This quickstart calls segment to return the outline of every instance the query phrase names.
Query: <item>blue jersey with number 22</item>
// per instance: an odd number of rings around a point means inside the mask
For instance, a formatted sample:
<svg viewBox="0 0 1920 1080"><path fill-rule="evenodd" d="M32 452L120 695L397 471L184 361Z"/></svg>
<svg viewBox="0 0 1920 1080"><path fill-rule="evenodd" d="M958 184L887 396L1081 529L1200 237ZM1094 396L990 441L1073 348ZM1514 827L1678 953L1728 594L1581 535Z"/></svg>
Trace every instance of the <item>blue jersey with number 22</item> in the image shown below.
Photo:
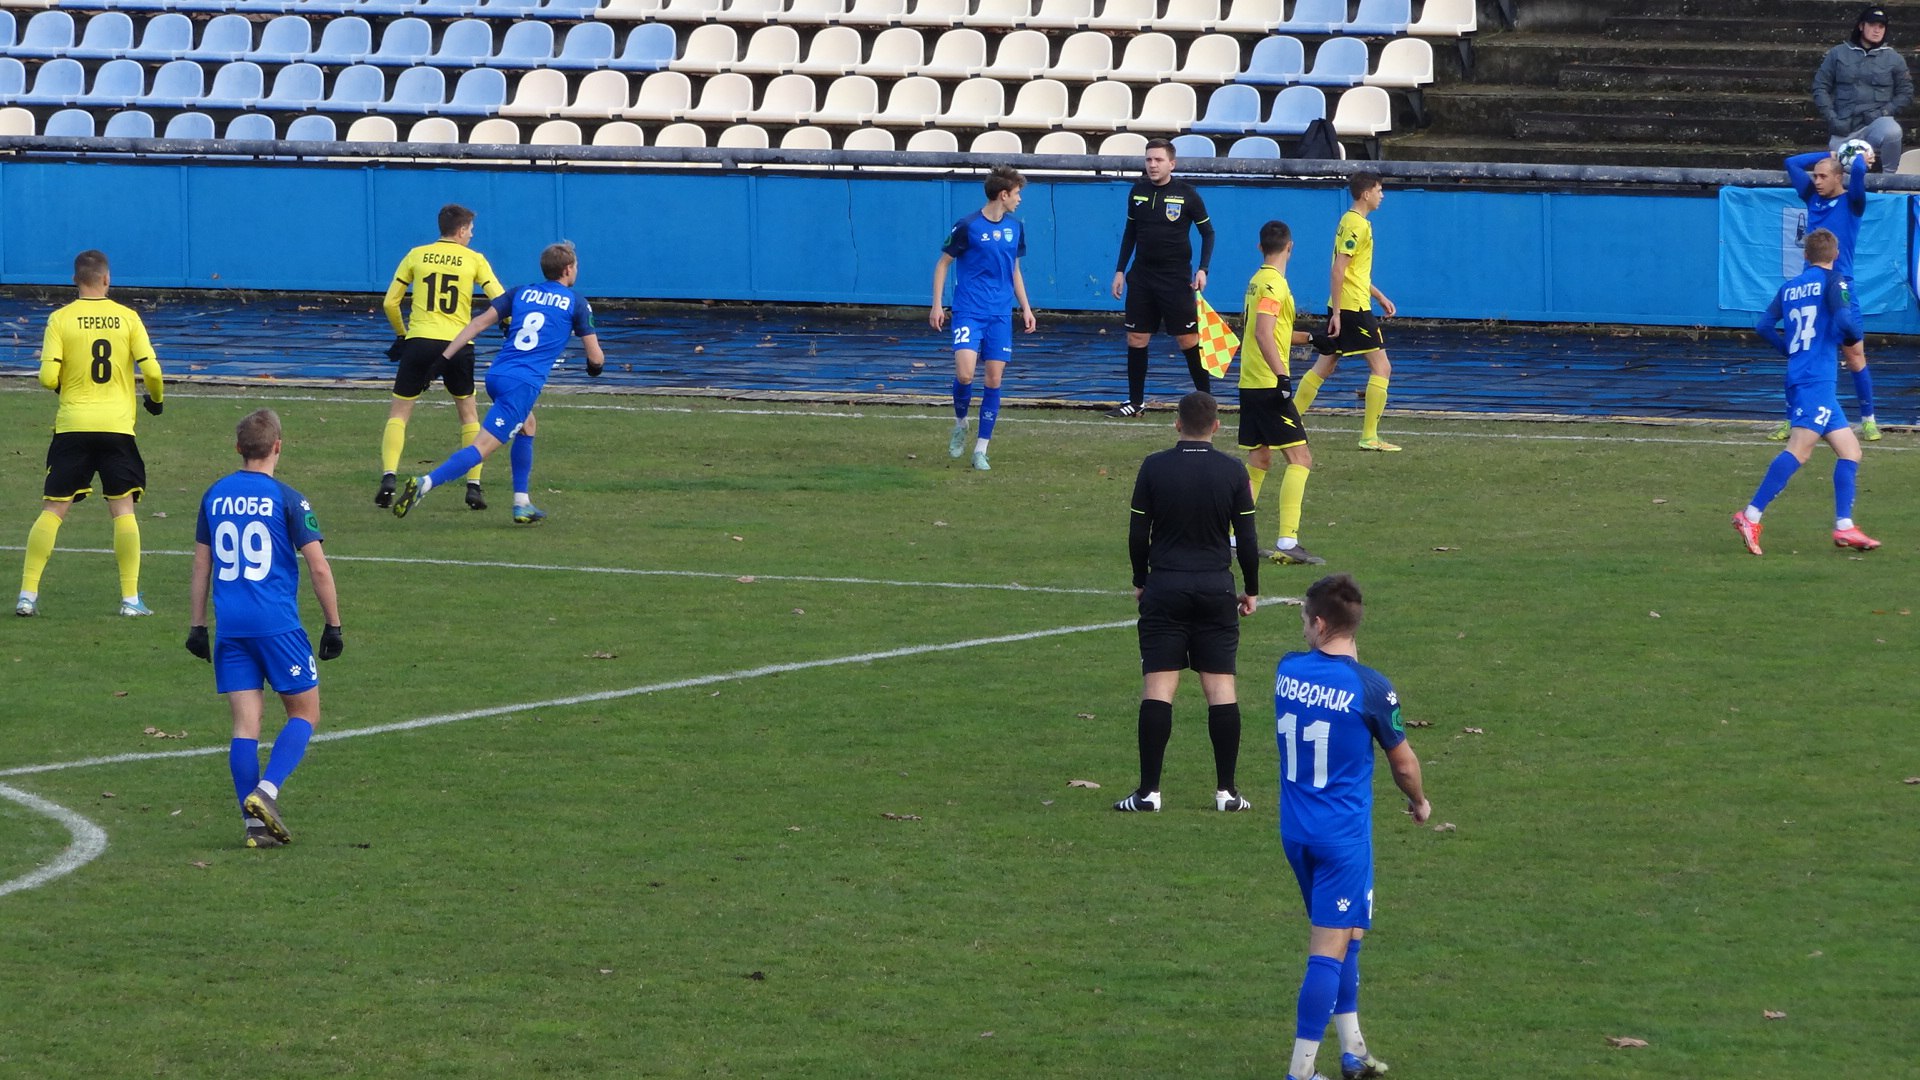
<svg viewBox="0 0 1920 1080"><path fill-rule="evenodd" d="M300 628L297 594L300 576L297 552L307 544L324 539L310 505L300 493L266 473L241 470L219 480L203 495L196 527L196 541L212 549L211 593L218 637L260 637L276 635Z"/></svg>
<svg viewBox="0 0 1920 1080"><path fill-rule="evenodd" d="M589 302L569 287L552 281L515 288L495 299L491 306L508 327L506 339L487 376L543 386L555 362L559 359L572 335L588 336L595 333Z"/></svg>
<svg viewBox="0 0 1920 1080"><path fill-rule="evenodd" d="M1275 685L1275 705L1280 763L1280 829L1283 839L1308 844L1335 845L1365 841L1371 836L1373 745L1390 750L1405 741L1396 695L1387 678L1353 659L1317 651L1284 655L1278 666Z"/></svg>

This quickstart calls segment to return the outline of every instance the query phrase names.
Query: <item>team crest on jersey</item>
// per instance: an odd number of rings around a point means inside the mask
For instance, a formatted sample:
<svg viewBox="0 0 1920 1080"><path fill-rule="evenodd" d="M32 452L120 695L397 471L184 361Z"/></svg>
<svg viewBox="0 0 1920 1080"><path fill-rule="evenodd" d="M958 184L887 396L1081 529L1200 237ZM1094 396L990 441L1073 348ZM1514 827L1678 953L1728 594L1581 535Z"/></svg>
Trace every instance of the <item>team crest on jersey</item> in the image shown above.
<svg viewBox="0 0 1920 1080"><path fill-rule="evenodd" d="M1170 222L1178 222L1182 216L1184 200L1169 198L1163 207L1166 219Z"/></svg>

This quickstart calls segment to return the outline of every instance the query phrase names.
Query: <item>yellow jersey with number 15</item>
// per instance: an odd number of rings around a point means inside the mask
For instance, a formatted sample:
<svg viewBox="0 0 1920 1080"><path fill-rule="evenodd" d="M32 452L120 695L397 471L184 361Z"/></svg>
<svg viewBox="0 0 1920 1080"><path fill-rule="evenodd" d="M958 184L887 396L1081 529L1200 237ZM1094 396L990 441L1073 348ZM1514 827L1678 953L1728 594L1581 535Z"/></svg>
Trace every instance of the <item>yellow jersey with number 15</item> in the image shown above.
<svg viewBox="0 0 1920 1080"><path fill-rule="evenodd" d="M1371 277L1374 247L1373 234L1368 216L1349 210L1340 218L1335 239L1335 256L1350 256L1337 300L1339 310L1362 311L1371 310Z"/></svg>
<svg viewBox="0 0 1920 1080"><path fill-rule="evenodd" d="M396 333L411 339L451 341L472 317L472 296L478 287L490 301L504 292L485 256L462 244L445 239L411 249L398 267L382 304ZM410 288L412 292L411 316L403 322L400 313L400 300Z"/></svg>
<svg viewBox="0 0 1920 1080"><path fill-rule="evenodd" d="M157 380L158 365L145 326L135 311L110 299L101 297L77 299L50 314L44 338L41 365L41 383L58 391L61 399L54 426L55 433L75 431L134 434L135 406L135 371L144 363L151 363Z"/></svg>

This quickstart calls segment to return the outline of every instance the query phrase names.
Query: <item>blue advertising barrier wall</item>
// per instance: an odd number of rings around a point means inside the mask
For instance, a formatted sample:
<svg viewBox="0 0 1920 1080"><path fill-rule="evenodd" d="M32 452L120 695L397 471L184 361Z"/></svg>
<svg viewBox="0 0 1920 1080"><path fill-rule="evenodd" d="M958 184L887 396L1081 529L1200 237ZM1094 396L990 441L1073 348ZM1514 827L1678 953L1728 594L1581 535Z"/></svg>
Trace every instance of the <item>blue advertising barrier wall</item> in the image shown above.
<svg viewBox="0 0 1920 1080"><path fill-rule="evenodd" d="M109 253L119 287L381 292L405 249L434 238L434 214L444 202L461 202L479 213L475 243L509 282L535 278L540 247L563 236L580 247L582 289L596 297L925 305L937 251L952 223L984 202L978 179L752 171L561 169L47 160L0 160L0 284L66 284L74 252L93 246ZM1393 180L1376 216L1375 281L1405 317L1746 327L1755 314L1720 307L1720 208L1714 191L1467 190ZM1348 201L1344 188L1327 181L1198 179L1218 237L1208 297L1221 311L1239 311L1244 284L1258 263L1257 232L1274 217L1292 224L1297 246L1289 274L1302 310L1315 310L1325 297L1333 227ZM1019 211L1030 237L1023 269L1032 302L1041 310L1117 310L1109 291L1123 220L1126 180L1035 177ZM1920 331L1910 293L1899 308L1873 318L1873 330Z"/></svg>

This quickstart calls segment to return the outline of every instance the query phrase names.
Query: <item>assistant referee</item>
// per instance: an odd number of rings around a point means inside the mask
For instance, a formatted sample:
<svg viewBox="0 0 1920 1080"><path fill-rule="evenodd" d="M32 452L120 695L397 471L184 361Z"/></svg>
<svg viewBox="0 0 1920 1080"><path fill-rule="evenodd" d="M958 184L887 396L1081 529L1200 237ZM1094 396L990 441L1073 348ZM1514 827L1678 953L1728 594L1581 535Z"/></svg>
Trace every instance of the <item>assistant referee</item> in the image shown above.
<svg viewBox="0 0 1920 1080"><path fill-rule="evenodd" d="M1128 355L1128 399L1105 414L1114 417L1135 417L1143 411L1151 335L1164 327L1183 350L1195 390L1210 390L1209 376L1201 364L1195 291L1204 290L1214 243L1214 230L1200 193L1188 182L1172 178L1176 155L1169 140L1155 138L1147 143L1144 158L1145 179L1135 183L1129 193L1126 223L1111 289L1115 300L1124 297ZM1194 270L1190 231L1197 229L1202 241L1198 269Z"/></svg>
<svg viewBox="0 0 1920 1080"><path fill-rule="evenodd" d="M1129 534L1143 679L1138 728L1141 779L1137 790L1114 805L1119 811L1158 811L1161 805L1160 776L1172 725L1172 703L1182 670L1192 666L1199 674L1208 705L1208 728L1216 765L1215 809L1232 812L1251 808L1234 783L1242 727L1234 682L1240 618L1256 611L1259 548L1248 474L1239 460L1211 446L1220 426L1217 401L1205 391L1193 391L1179 401L1176 447L1146 457L1135 481ZM1231 566L1237 550L1245 591L1236 594Z"/></svg>

